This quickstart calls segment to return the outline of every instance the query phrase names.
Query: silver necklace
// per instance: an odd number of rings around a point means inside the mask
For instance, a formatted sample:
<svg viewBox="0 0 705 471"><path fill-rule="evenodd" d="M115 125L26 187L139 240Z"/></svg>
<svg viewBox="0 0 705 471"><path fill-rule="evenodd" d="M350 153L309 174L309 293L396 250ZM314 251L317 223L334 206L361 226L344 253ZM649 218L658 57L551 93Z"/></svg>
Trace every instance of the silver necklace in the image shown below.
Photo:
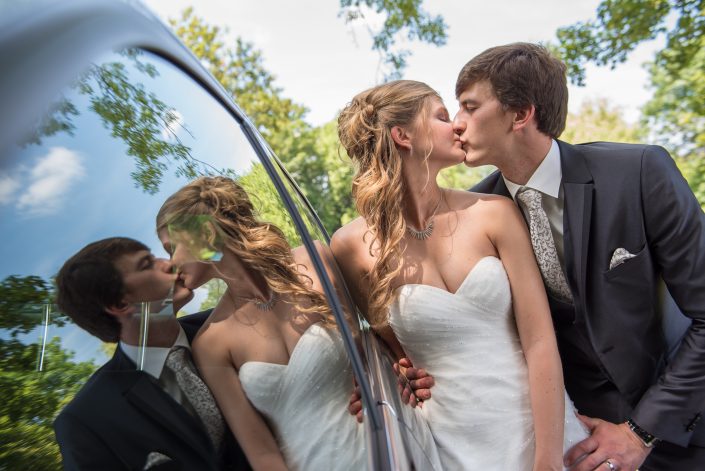
<svg viewBox="0 0 705 471"><path fill-rule="evenodd" d="M274 307L278 301L278 297L272 289L268 300L264 301L257 297L247 297L235 295L231 293L231 298L237 298L241 299L246 302L251 302L258 310L265 311L271 311Z"/></svg>
<svg viewBox="0 0 705 471"><path fill-rule="evenodd" d="M263 301L255 297L247 299L248 301L252 302L255 307L259 310L264 311L268 311L272 310L278 300L278 299L274 291L270 291L270 296L267 301Z"/></svg>
<svg viewBox="0 0 705 471"><path fill-rule="evenodd" d="M411 226L408 222L406 228L408 233L414 238L418 240L425 240L429 238L432 234L434 229L434 219L437 211L443 198L443 190L441 190L441 193L427 225L423 230L417 230Z"/></svg>

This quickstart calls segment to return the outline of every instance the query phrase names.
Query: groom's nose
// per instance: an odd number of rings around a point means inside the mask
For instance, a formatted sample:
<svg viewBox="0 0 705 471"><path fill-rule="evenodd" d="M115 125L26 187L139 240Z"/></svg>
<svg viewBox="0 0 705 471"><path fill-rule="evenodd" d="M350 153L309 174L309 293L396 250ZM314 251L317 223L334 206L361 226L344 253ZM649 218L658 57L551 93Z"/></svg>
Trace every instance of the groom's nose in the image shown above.
<svg viewBox="0 0 705 471"><path fill-rule="evenodd" d="M460 118L460 112L458 112L455 116L453 120L453 128L454 132L458 135L462 135L466 128L466 124L465 121Z"/></svg>

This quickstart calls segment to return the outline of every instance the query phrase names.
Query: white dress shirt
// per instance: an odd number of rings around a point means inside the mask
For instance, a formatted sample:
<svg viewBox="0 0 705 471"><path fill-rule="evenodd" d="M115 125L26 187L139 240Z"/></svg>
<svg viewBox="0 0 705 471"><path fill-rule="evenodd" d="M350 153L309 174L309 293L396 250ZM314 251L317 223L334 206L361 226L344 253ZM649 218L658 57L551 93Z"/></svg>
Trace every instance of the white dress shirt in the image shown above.
<svg viewBox="0 0 705 471"><path fill-rule="evenodd" d="M175 380L172 376L166 376L160 379L168 355L171 349L175 346L182 346L191 350L187 336L179 324L179 333L174 343L171 347L144 347L144 366L143 371L149 374L159 381L167 393L171 395L176 401L181 403L182 392ZM140 347L120 342L119 346L127 356L137 365L138 363Z"/></svg>
<svg viewBox="0 0 705 471"><path fill-rule="evenodd" d="M564 197L561 184L562 176L559 147L556 141L552 140L551 146L546 156L525 185L519 185L503 177L506 186L512 197L516 201L516 194L522 186L534 189L542 193L542 206L547 215L560 263L564 267L563 221Z"/></svg>

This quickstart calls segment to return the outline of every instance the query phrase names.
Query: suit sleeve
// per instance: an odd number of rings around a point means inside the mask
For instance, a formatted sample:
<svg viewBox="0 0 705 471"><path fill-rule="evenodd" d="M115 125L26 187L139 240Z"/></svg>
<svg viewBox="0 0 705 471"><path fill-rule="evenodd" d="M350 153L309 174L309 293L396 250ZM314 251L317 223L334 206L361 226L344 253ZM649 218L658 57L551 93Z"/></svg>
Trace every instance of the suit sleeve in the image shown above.
<svg viewBox="0 0 705 471"><path fill-rule="evenodd" d="M97 434L89 429L79 418L65 411L57 417L54 423L55 434L62 456L64 471L97 470L115 470L124 469L119 460L103 440L99 438Z"/></svg>
<svg viewBox="0 0 705 471"><path fill-rule="evenodd" d="M648 146L642 155L641 186L645 226L649 248L667 286L679 308L692 322L677 352L665 371L655 384L644 394L633 413L632 418L638 425L659 438L678 445L687 446L700 415L705 409L705 214L669 154L662 147Z"/></svg>

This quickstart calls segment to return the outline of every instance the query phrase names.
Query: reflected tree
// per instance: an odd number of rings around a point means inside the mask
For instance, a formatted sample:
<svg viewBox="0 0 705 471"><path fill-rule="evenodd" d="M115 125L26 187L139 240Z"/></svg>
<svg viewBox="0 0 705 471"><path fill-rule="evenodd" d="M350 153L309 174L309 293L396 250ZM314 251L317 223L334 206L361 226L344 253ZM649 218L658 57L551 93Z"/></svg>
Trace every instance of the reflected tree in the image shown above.
<svg viewBox="0 0 705 471"><path fill-rule="evenodd" d="M54 419L63 406L73 397L96 367L92 362L73 363L73 354L62 349L58 337L47 343L44 355L46 368L41 372L36 372L36 361L40 348L38 344L27 345L17 340L0 340L0 388L3 392L3 400L0 404L0 469L14 470L27 469L62 470L60 453L55 441L52 425Z"/></svg>
<svg viewBox="0 0 705 471"><path fill-rule="evenodd" d="M29 469L61 470L61 457L54 439L52 423L59 411L75 394L97 366L89 362L73 363L73 354L63 349L57 337L46 343L43 355L43 372L36 371L41 347L38 342L27 343L20 337L40 327L44 321L43 308L54 298L51 284L37 276L21 276L13 275L5 278L0 284L0 389L3 393L3 400L0 404L0 470ZM62 316L52 316L52 327L64 326L68 320Z"/></svg>
<svg viewBox="0 0 705 471"><path fill-rule="evenodd" d="M156 93L149 91L143 82L157 78L159 74L157 67L152 63L142 59L143 52L137 49L126 49L119 53L126 60L93 64L70 88L88 99L88 109L96 114L105 128L109 130L113 137L121 140L126 145L126 153L135 159L136 168L131 174L136 187L150 194L156 193L165 173L172 166L176 175L190 179L202 174L212 173L212 169L191 154L191 149L179 138L178 131L189 132L177 111L158 97ZM41 144L43 139L62 132L72 135L75 128L73 121L80 113L76 105L63 95L52 105L43 118L22 144Z"/></svg>
<svg viewBox="0 0 705 471"><path fill-rule="evenodd" d="M43 320L43 307L52 301L53 293L51 285L40 277L32 275L24 276L10 275L0 282L0 328L14 338L19 334L25 334L36 328ZM62 326L66 321L66 317L61 316L51 319L56 326Z"/></svg>

